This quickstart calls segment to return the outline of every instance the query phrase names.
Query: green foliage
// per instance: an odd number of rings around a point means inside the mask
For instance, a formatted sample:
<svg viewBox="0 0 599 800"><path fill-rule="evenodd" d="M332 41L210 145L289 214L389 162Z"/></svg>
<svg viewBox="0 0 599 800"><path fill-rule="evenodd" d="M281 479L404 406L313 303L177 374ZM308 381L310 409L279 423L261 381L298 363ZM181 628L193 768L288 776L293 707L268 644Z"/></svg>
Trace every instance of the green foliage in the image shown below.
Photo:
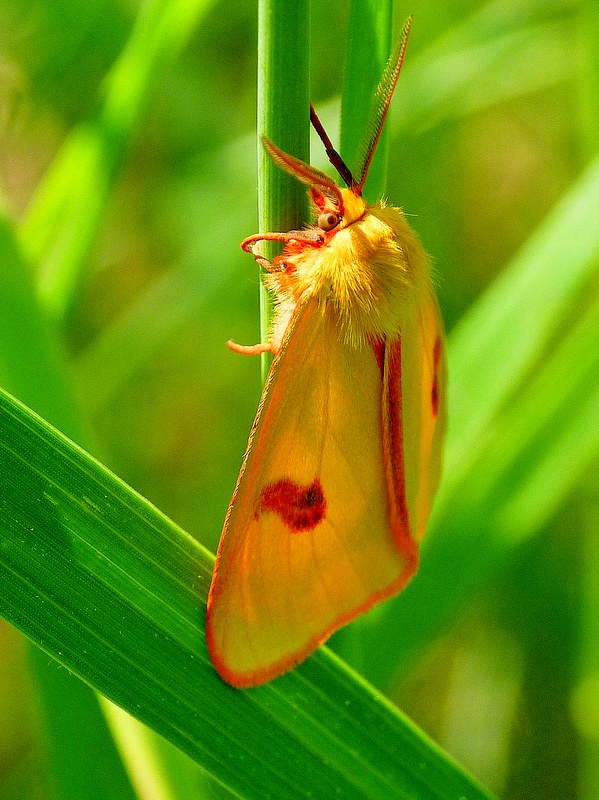
<svg viewBox="0 0 599 800"><path fill-rule="evenodd" d="M243 797L330 795L349 797L488 797L387 703L325 651L278 682L247 692L236 691L217 678L207 654L201 629L213 558L187 535L100 465L8 397L1 397L0 422L3 466L0 493L6 498L0 578L12 591L0 599L0 612L37 643L96 688L186 752L223 783Z"/></svg>
<svg viewBox="0 0 599 800"><path fill-rule="evenodd" d="M441 302L449 330L450 418L445 477L426 539L420 573L404 593L333 638L332 645L373 688L325 648L288 676L246 693L225 687L208 664L202 633L203 612L214 550L259 394L258 364L227 353L224 340L258 341L256 269L237 242L260 228L285 229L302 221L303 195L259 154L262 207L256 220L255 73L259 66L259 131L306 159L308 88L335 143L339 86L344 86L341 150L349 157L361 138L364 103L390 44L387 3L311 4L278 2L224 4L202 0L158 0L137 4L10 0L0 9L4 196L0 227L0 385L102 461L101 465L3 392L0 399L0 612L42 648L26 660L10 627L0 627L0 704L15 711L0 722L0 798L221 797L483 797L490 796L388 701L396 702L498 796L596 798L599 730L596 550L599 431L598 119L597 4L583 1L433 3L396 8L396 31L412 9L416 17L389 124L388 195L410 214L436 264ZM152 727L155 735L99 698L70 671ZM152 506L108 470L103 463L152 501ZM38 698L27 700L27 673ZM49 767L40 780L43 746ZM319 146L311 162L325 163Z"/></svg>

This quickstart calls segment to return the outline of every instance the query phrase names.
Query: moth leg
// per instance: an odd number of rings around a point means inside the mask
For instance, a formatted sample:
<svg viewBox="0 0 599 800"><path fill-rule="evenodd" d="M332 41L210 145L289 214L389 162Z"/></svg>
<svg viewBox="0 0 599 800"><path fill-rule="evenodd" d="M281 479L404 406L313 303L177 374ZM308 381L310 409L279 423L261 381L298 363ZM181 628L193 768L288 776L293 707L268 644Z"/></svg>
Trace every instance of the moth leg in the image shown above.
<svg viewBox="0 0 599 800"><path fill-rule="evenodd" d="M256 355L268 352L272 352L272 347L271 343L260 343L253 345L240 345L231 340L229 340L226 345L234 352L244 355Z"/></svg>
<svg viewBox="0 0 599 800"><path fill-rule="evenodd" d="M280 272L280 267L275 264L271 262L261 254L259 247L256 245L251 251L257 264L261 267L266 271L270 273L276 272Z"/></svg>
<svg viewBox="0 0 599 800"><path fill-rule="evenodd" d="M289 266L282 255L276 256L272 262L267 259L262 255L258 241L253 241L245 249L253 255L254 259L258 265L270 274L281 274L289 271Z"/></svg>
<svg viewBox="0 0 599 800"><path fill-rule="evenodd" d="M322 243L323 237L318 231L311 229L299 231L292 231L285 233L265 233L252 235L242 241L241 247L244 251L252 254L257 264L270 274L280 275L282 280L283 275L293 271L293 265L285 260L283 256L277 256L272 263L261 254L259 243L263 241L280 241L286 244L295 241L303 242L318 246ZM227 341L227 346L234 352L245 355L255 355L270 352L275 356L280 348L280 342L275 336L275 341L258 343L254 345L240 345L231 340Z"/></svg>
<svg viewBox="0 0 599 800"><path fill-rule="evenodd" d="M295 241L310 244L317 246L321 245L323 241L323 237L318 231L311 229L305 230L296 230L285 233L269 233L255 234L244 239L241 243L241 248L246 252L251 253L258 264L269 273L273 273L285 271L277 261L271 262L262 255L259 246L259 242L264 241L278 241L288 244Z"/></svg>

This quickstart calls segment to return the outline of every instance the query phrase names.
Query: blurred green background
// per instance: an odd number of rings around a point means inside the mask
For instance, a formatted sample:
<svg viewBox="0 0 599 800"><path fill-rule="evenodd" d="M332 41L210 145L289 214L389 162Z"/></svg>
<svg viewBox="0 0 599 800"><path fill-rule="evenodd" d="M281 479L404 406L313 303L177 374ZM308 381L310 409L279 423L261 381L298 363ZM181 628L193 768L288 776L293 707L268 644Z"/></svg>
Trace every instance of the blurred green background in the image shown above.
<svg viewBox="0 0 599 800"><path fill-rule="evenodd" d="M247 344L259 341L258 278L253 260L239 250L239 240L257 230L255 152L257 7L253 0L210 4L198 25L181 34L174 56L157 58L156 81L132 112L131 134L110 128L118 157L109 166L115 184L98 186L81 212L99 226L66 225L52 243L44 239L44 224L62 187L93 176L93 158L86 162L85 123L98 121L99 102L110 94L116 62L144 5L127 0L4 0L0 6L0 181L8 216L35 271L49 316L57 323L72 386L103 462L209 548L215 550L259 398L259 361L235 356L224 347L228 337ZM599 144L599 3L559 0L482 3L423 0L415 6L397 2L396 21L416 14L405 65L391 114L388 197L406 211L434 260L440 302L449 333L522 248L583 172ZM597 534L598 498L596 428L579 434L592 444L558 489L546 482L543 503L550 509L513 539L477 588L461 599L427 648L377 681L409 715L490 788L505 798L595 798L599 789L599 675ZM47 798L36 690L31 681L20 635L0 622L0 798ZM312 98L336 136L348 3L312 2ZM82 269L72 290L53 294L44 281L57 254L70 247ZM79 149L60 171L51 172L55 157L79 129ZM572 291L564 300L563 319L577 319L585 302ZM488 388L476 372L467 388L471 406ZM534 419L549 400L540 389L528 412ZM597 269L585 284L586 297L596 296ZM474 520L481 542L485 541L487 519ZM556 343L547 341L537 358L549 357ZM388 651L402 633L389 630ZM557 257L568 262L568 239ZM560 463L569 470L571 444ZM525 374L521 385L532 385L534 373ZM2 385L19 396L18 382ZM544 450L541 434L530 448Z"/></svg>

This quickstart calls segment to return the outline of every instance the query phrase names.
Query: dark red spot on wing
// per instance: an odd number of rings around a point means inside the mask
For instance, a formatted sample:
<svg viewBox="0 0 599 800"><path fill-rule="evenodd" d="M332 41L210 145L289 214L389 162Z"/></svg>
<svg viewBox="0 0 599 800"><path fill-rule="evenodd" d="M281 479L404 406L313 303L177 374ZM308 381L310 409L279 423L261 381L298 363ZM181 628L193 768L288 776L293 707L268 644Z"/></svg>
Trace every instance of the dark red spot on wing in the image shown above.
<svg viewBox="0 0 599 800"><path fill-rule="evenodd" d="M288 479L282 479L266 486L261 493L256 515L264 512L271 511L279 516L292 533L296 533L313 530L325 517L326 507L326 500L321 483L317 478L309 485L303 487Z"/></svg>
<svg viewBox="0 0 599 800"><path fill-rule="evenodd" d="M434 366L432 387L431 394L431 401L433 416L437 417L439 402L438 371L438 367L441 354L441 341L438 337L435 342L433 353L433 362Z"/></svg>

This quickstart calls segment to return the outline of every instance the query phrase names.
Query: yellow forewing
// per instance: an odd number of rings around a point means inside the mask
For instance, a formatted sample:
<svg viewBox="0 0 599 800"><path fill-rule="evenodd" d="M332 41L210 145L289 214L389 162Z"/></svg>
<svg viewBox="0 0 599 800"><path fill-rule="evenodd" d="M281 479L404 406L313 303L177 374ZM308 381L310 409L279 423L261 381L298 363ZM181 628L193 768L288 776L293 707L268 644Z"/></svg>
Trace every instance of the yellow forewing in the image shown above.
<svg viewBox="0 0 599 800"><path fill-rule="evenodd" d="M221 539L208 600L206 635L211 659L222 677L235 686L252 686L272 679L305 658L336 629L403 587L417 569L417 543L423 532L440 476L446 413L446 369L442 324L424 251L401 210L381 202L368 207L361 194L401 67L411 23L410 19L379 83L361 156L359 174L354 176L331 143L312 107L310 117L331 161L349 187L343 190L331 178L264 140L266 150L277 164L308 186L317 224L301 231L259 233L246 238L241 244L267 272L266 284L276 297L276 312L269 342L249 347L230 345L240 353L276 352ZM259 251L260 241L284 241L283 252L270 264Z"/></svg>
<svg viewBox="0 0 599 800"><path fill-rule="evenodd" d="M301 302L287 331L282 348L273 365L250 440L250 444L222 536L208 604L207 637L211 658L222 676L236 686L249 686L269 680L297 664L339 627L384 598L398 591L416 570L417 550L407 526L405 487L388 473L397 466L403 475L401 408L388 402L389 382L401 381L401 374L386 375L367 340L359 347L347 343L331 305L312 299ZM420 456L410 443L410 480L415 488L419 458L430 462L430 425L415 398L410 404L410 428L429 427L415 437L421 452ZM427 308L423 325L411 333L404 358L412 365L419 347L427 344L437 329ZM435 486L412 490L421 499L407 498L410 511L427 505ZM431 398L432 376L418 369L413 380L424 382L425 390L410 385L409 391ZM389 455L390 438L400 445Z"/></svg>

